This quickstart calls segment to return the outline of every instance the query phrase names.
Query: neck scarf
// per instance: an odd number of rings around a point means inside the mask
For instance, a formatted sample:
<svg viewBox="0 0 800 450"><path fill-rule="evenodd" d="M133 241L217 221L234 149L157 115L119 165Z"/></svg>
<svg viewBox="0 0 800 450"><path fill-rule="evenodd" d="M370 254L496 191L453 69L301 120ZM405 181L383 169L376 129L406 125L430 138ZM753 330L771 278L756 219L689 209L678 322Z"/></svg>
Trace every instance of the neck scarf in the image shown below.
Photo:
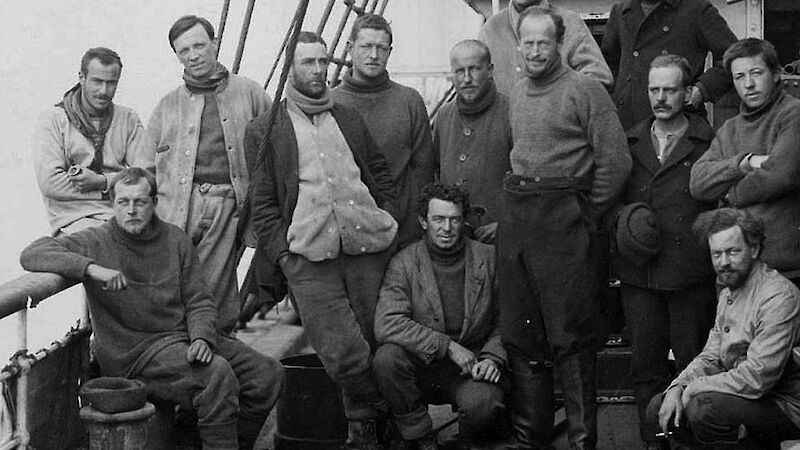
<svg viewBox="0 0 800 450"><path fill-rule="evenodd" d="M217 62L215 67L211 74L206 78L201 79L195 77L184 70L183 75L183 79L190 90L214 90L229 77L229 71L225 66L218 62Z"/></svg>
<svg viewBox="0 0 800 450"><path fill-rule="evenodd" d="M463 258L465 253L464 237L462 236L454 246L447 249L440 248L436 244L432 242L431 238L426 233L425 240L430 256L432 260L451 265Z"/></svg>
<svg viewBox="0 0 800 450"><path fill-rule="evenodd" d="M297 90L293 83L290 82L286 84L285 93L287 98L295 102L300 109L307 115L311 116L332 109L333 105L333 101L330 97L327 86L322 96L318 98L313 98L306 95Z"/></svg>
<svg viewBox="0 0 800 450"><path fill-rule="evenodd" d="M482 113L492 105L496 97L496 88L493 80L489 80L490 85L488 90L483 93L483 95L470 104L465 103L460 96L456 97L457 106L460 113L466 115L473 115Z"/></svg>
<svg viewBox="0 0 800 450"><path fill-rule="evenodd" d="M79 83L64 94L63 100L55 105L64 109L67 115L70 124L74 127L93 144L95 152L93 159L87 168L97 173L102 173L103 163L103 157L102 150L104 145L105 137L110 127L114 110L113 103L110 103L108 108L104 111L100 117L100 121L99 128L93 124L88 113L84 107L82 100L81 84Z"/></svg>
<svg viewBox="0 0 800 450"><path fill-rule="evenodd" d="M781 97L783 93L782 87L781 83L777 83L775 88L765 103L761 106L755 109L750 109L743 100L740 105L740 113L742 116L747 118L760 116L762 112L770 109Z"/></svg>
<svg viewBox="0 0 800 450"><path fill-rule="evenodd" d="M567 68L562 63L560 54L555 53L553 61L549 67L545 68L545 70L535 77L529 71L527 64L523 65L526 76L531 80L534 85L541 86L547 85L558 79L567 72Z"/></svg>
<svg viewBox="0 0 800 450"><path fill-rule="evenodd" d="M135 235L128 232L117 222L116 217L113 217L109 219L114 233L119 240L131 246L134 246L153 241L159 237L162 227L162 223L158 216L154 213L146 229L139 235Z"/></svg>
<svg viewBox="0 0 800 450"><path fill-rule="evenodd" d="M391 87L391 81L388 72L384 71L382 74L375 78L370 80L356 80L352 75L352 68L343 74L343 81L346 87L355 92L362 93L372 93L384 91Z"/></svg>

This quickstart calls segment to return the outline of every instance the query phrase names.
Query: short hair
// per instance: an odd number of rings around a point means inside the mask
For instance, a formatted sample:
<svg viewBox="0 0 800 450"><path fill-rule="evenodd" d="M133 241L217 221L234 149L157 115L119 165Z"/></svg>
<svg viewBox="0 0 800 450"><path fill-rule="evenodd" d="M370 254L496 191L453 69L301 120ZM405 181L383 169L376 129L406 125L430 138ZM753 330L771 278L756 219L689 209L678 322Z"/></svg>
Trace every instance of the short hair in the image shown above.
<svg viewBox="0 0 800 450"><path fill-rule="evenodd" d="M140 167L128 167L119 172L109 183L108 190L110 199L115 200L115 189L117 184L130 185L134 185L139 184L140 180L145 179L150 187L149 196L154 199L157 197L157 186L155 176L149 171Z"/></svg>
<svg viewBox="0 0 800 450"><path fill-rule="evenodd" d="M298 35L297 44L304 44L319 43L323 45L327 50L327 44L325 40L320 36L314 32L306 31L301 31ZM289 50L287 46L287 56Z"/></svg>
<svg viewBox="0 0 800 450"><path fill-rule="evenodd" d="M746 38L738 41L729 47L725 52L723 56L723 62L726 70L730 75L732 63L735 59L746 57L761 56L768 68L773 74L777 74L781 73L781 67L775 47L768 41L756 38Z"/></svg>
<svg viewBox="0 0 800 450"><path fill-rule="evenodd" d="M360 31L365 28L379 30L386 32L389 37L389 43L392 44L393 40L393 36L391 27L384 17L377 14L370 13L366 13L357 17L353 24L349 38L349 42L354 43L356 40Z"/></svg>
<svg viewBox="0 0 800 450"><path fill-rule="evenodd" d="M719 232L738 226L741 230L746 244L752 248L763 249L764 237L764 223L759 219L755 218L746 211L734 208L726 207L700 213L693 225L692 229L702 244L707 245L708 237Z"/></svg>
<svg viewBox="0 0 800 450"><path fill-rule="evenodd" d="M460 47L464 47L469 46L480 49L483 53L483 61L488 65L492 63L491 54L489 47L483 42L477 39L465 39L456 43L451 49L450 53L451 53Z"/></svg>
<svg viewBox="0 0 800 450"><path fill-rule="evenodd" d="M532 6L527 8L521 13L516 25L516 32L518 37L520 34L520 29L523 22L527 17L545 16L549 16L555 25L556 39L557 43L562 43L565 35L565 28L564 21L561 15L556 12L553 8L547 7Z"/></svg>
<svg viewBox="0 0 800 450"><path fill-rule="evenodd" d="M469 194L456 184L444 184L436 182L426 185L423 189L418 200L418 215L423 218L427 217L430 200L435 199L451 202L460 206L462 210L462 216L466 217L469 211Z"/></svg>
<svg viewBox="0 0 800 450"><path fill-rule="evenodd" d="M195 15L185 15L176 20L170 28L168 34L169 43L174 53L176 51L173 43L177 38L190 29L199 24L204 28L210 40L215 38L214 26L206 19Z"/></svg>
<svg viewBox="0 0 800 450"><path fill-rule="evenodd" d="M105 47L95 47L87 50L81 58L80 71L81 74L86 75L88 70L89 63L94 59L98 59L102 65L106 66L114 64L118 65L121 71L123 65L120 56L114 51Z"/></svg>
<svg viewBox="0 0 800 450"><path fill-rule="evenodd" d="M691 67L687 59L681 56L672 54L658 56L651 61L650 66L650 70L657 68L666 68L673 67L678 69L681 73L682 82L681 83L683 87L688 87L692 81L692 76Z"/></svg>

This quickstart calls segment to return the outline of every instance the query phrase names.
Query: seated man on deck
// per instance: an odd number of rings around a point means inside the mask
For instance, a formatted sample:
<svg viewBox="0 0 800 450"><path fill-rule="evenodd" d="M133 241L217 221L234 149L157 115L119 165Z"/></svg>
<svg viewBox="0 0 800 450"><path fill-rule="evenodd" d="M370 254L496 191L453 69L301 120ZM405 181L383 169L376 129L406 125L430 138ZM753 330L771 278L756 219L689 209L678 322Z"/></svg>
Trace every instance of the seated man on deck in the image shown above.
<svg viewBox="0 0 800 450"><path fill-rule="evenodd" d="M419 220L425 233L423 240L409 246L393 257L384 276L375 317L375 335L380 344L373 362L381 391L389 403L403 440L409 444L414 441L419 449L436 449L436 438L432 433L432 420L427 411L427 403L453 403L458 407L460 444L466 448L473 442L497 430L504 416L503 393L500 374L506 363L506 352L501 344L496 302L495 258L494 247L463 237L464 213L469 207L467 194L455 185L437 184L424 188L418 205Z"/></svg>
<svg viewBox="0 0 800 450"><path fill-rule="evenodd" d="M646 421L653 426L658 423L665 434L675 433L676 439L690 445L705 444L735 444L744 435L767 448L778 449L782 440L800 438L800 366L792 357L792 348L800 345L800 292L791 281L761 261L764 238L764 225L745 211L727 208L701 213L693 228L701 239L707 240L718 283L723 288L720 293L715 322L703 350L679 375L664 393L655 396L648 407Z"/></svg>
<svg viewBox="0 0 800 450"><path fill-rule="evenodd" d="M282 388L283 369L276 360L258 354L241 342L218 334L215 328L217 313L202 275L195 249L188 236L177 227L162 221L154 212L157 200L155 178L141 167L122 170L108 186L115 215L106 224L59 237L44 237L29 245L20 256L22 266L28 271L57 273L67 278L84 282L96 338L95 351L103 375L136 379L145 383L148 395L152 400L174 403L197 412L199 433L205 449L251 449Z"/></svg>

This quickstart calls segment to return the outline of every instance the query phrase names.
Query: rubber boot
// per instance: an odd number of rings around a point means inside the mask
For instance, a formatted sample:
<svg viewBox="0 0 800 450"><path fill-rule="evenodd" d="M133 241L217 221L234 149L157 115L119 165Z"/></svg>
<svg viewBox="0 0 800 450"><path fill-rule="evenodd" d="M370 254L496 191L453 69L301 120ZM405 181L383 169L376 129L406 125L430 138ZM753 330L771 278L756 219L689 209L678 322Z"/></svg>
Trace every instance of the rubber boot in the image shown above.
<svg viewBox="0 0 800 450"><path fill-rule="evenodd" d="M538 361L532 361L521 355L516 355L510 353L509 357L512 379L512 394L508 397L511 403L511 423L513 430L514 449L549 449L553 433L555 406L554 401L552 364Z"/></svg>
<svg viewBox="0 0 800 450"><path fill-rule="evenodd" d="M596 398L595 376L596 368L596 352L582 349L579 353L565 356L558 363L556 369L561 380L568 427L568 441L571 449L584 450L592 450L596 448L597 437Z"/></svg>

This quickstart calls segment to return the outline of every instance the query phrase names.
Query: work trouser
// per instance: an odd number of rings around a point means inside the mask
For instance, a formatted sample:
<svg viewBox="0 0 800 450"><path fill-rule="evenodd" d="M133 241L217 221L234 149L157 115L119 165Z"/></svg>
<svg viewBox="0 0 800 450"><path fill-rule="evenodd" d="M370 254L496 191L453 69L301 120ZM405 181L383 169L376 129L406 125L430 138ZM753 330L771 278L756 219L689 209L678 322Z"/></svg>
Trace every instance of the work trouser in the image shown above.
<svg viewBox="0 0 800 450"><path fill-rule="evenodd" d="M668 386L673 376L668 359L668 354L671 348L675 357L676 373L680 373L702 349L705 344L709 331L713 324L716 306L716 291L713 282L672 291L654 290L623 284L621 290L623 308L632 346L632 358L631 367L636 403L640 421L640 432L642 440L649 442L655 441L658 428L647 425L645 419L646 408L653 396L662 391Z"/></svg>
<svg viewBox="0 0 800 450"><path fill-rule="evenodd" d="M513 381L512 396L537 398L534 404L512 412L513 421L519 439L529 448L544 445L552 433L552 411L543 411L552 408L552 368L559 371L565 399L570 444L574 447L593 448L596 438L594 366L599 327L599 283L597 262L599 255L594 221L587 212L589 208L581 191L591 186L587 181L567 178L530 178L510 174L504 181L505 196L497 236L500 319L502 338L509 351Z"/></svg>
<svg viewBox="0 0 800 450"><path fill-rule="evenodd" d="M757 400L750 400L734 395L715 392L702 392L692 397L685 408L681 427L674 427L673 420L669 420L669 429L677 442L690 447L700 446L722 444L734 444L739 441L741 424L745 427L747 439L754 441L768 450L777 450L781 448L780 441L800 439L800 430L780 408L773 397L768 395ZM646 420L651 427L659 427L658 415L664 396L662 392L653 397L647 409Z"/></svg>
<svg viewBox="0 0 800 450"><path fill-rule="evenodd" d="M308 341L319 356L327 373L342 389L345 413L349 420L372 420L388 408L380 392L372 367L372 352L376 346L374 334L374 317L379 291L386 265L394 250L393 245L382 252L352 256L343 254L334 259L313 262L298 254L290 254L282 266Z"/></svg>
<svg viewBox="0 0 800 450"><path fill-rule="evenodd" d="M145 383L148 397L156 401L179 404L183 409L196 411L198 419L198 427L204 450L213 449L228 450L240 448L251 448L283 387L284 370L279 362L258 353L240 341L219 335L212 360L208 365L190 364L187 360L188 342L177 342L158 351L134 378Z"/></svg>
<svg viewBox="0 0 800 450"><path fill-rule="evenodd" d="M426 364L396 344L383 344L377 350L374 361L375 370L381 390L388 401L396 423L403 439L408 440L418 439L430 433L433 429L432 420L427 410L428 403L439 404L445 403L456 405L458 412L460 438L464 441L475 441L502 428L505 415L505 407L503 403L504 391L501 383L497 384L483 381L478 382L460 375L460 368L449 360L435 361L430 364ZM506 377L500 377L503 383L507 382Z"/></svg>
<svg viewBox="0 0 800 450"><path fill-rule="evenodd" d="M213 184L206 183L193 185L189 206L189 213L186 231L196 248L206 284L211 291L218 313L217 328L223 333L229 333L237 323L239 308L239 300L236 269L240 255L236 246L236 235L239 218L234 188L229 184Z"/></svg>

